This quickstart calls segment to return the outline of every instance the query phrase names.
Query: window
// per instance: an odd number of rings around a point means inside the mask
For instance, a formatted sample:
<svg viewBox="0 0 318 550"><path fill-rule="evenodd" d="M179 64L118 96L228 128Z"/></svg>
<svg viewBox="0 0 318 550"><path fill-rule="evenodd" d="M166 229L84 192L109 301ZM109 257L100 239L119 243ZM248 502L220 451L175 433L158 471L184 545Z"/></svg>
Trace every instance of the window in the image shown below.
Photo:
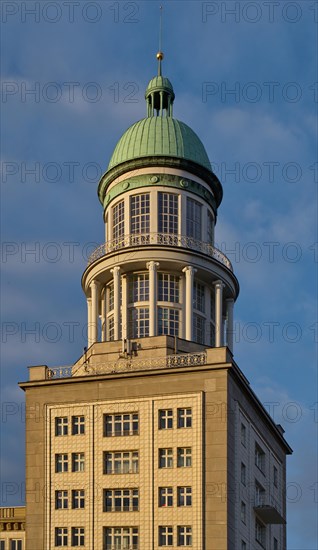
<svg viewBox="0 0 318 550"><path fill-rule="evenodd" d="M0 543L0 550L5 550L5 540L1 540Z"/></svg>
<svg viewBox="0 0 318 550"><path fill-rule="evenodd" d="M191 467L192 463L192 450L189 446L184 448L178 448L177 451L177 466L180 467Z"/></svg>
<svg viewBox="0 0 318 550"><path fill-rule="evenodd" d="M107 550L136 550L139 548L138 541L138 527L112 527L110 528L104 528L104 548Z"/></svg>
<svg viewBox="0 0 318 550"><path fill-rule="evenodd" d="M266 472L265 471L265 454L262 448L256 443L255 444L255 464L262 473Z"/></svg>
<svg viewBox="0 0 318 550"><path fill-rule="evenodd" d="M178 418L178 428L191 428L192 426L192 409L190 408L179 408L177 412Z"/></svg>
<svg viewBox="0 0 318 550"><path fill-rule="evenodd" d="M173 527L169 526L159 526L159 546L173 546Z"/></svg>
<svg viewBox="0 0 318 550"><path fill-rule="evenodd" d="M108 287L107 286L108 292L108 307L109 311L113 310L114 308L114 283L110 283Z"/></svg>
<svg viewBox="0 0 318 550"><path fill-rule="evenodd" d="M196 281L194 281L193 286L193 308L203 313L205 312L205 289L204 285L201 284Z"/></svg>
<svg viewBox="0 0 318 550"><path fill-rule="evenodd" d="M241 540L241 550L247 550L247 545L245 541L243 540Z"/></svg>
<svg viewBox="0 0 318 550"><path fill-rule="evenodd" d="M129 316L129 328L128 332L130 338L140 338L144 337L149 336L149 308L131 308L128 310Z"/></svg>
<svg viewBox="0 0 318 550"><path fill-rule="evenodd" d="M275 465L274 467L273 465L273 483L276 488L278 487L278 470Z"/></svg>
<svg viewBox="0 0 318 550"><path fill-rule="evenodd" d="M22 550L22 539L10 539L10 550Z"/></svg>
<svg viewBox="0 0 318 550"><path fill-rule="evenodd" d="M159 429L169 429L173 428L173 411L172 409L168 409L166 410L159 410Z"/></svg>
<svg viewBox="0 0 318 550"><path fill-rule="evenodd" d="M128 451L124 452L104 452L104 474L117 474L138 473L139 467L139 462L138 451Z"/></svg>
<svg viewBox="0 0 318 550"><path fill-rule="evenodd" d="M68 472L68 455L66 454L56 454L55 457L55 472L58 473L64 472Z"/></svg>
<svg viewBox="0 0 318 550"><path fill-rule="evenodd" d="M167 308L159 307L158 310L158 334L163 335L178 336L179 330L179 310L171 308Z"/></svg>
<svg viewBox="0 0 318 550"><path fill-rule="evenodd" d="M130 232L133 234L149 233L150 229L150 197L149 193L136 195L130 197Z"/></svg>
<svg viewBox="0 0 318 550"><path fill-rule="evenodd" d="M202 205L197 201L191 198L187 198L186 226L187 232L187 237L193 237L194 239L201 240L201 215Z"/></svg>
<svg viewBox="0 0 318 550"><path fill-rule="evenodd" d="M199 343L203 344L205 340L205 319L201 316L197 314L193 313L193 339L198 343Z"/></svg>
<svg viewBox="0 0 318 550"><path fill-rule="evenodd" d="M188 526L179 526L177 527L178 535L178 546L192 546L192 527Z"/></svg>
<svg viewBox="0 0 318 550"><path fill-rule="evenodd" d="M130 489L107 489L103 491L104 495L104 512L129 512L138 511L139 507L139 490L135 488Z"/></svg>
<svg viewBox="0 0 318 550"><path fill-rule="evenodd" d="M73 416L72 419L72 435L81 435L85 434L85 417L83 416Z"/></svg>
<svg viewBox="0 0 318 550"><path fill-rule="evenodd" d="M246 523L246 505L242 500L241 502L241 521L244 523Z"/></svg>
<svg viewBox="0 0 318 550"><path fill-rule="evenodd" d="M246 427L242 422L241 424L241 444L245 446L246 446Z"/></svg>
<svg viewBox="0 0 318 550"><path fill-rule="evenodd" d="M55 530L55 546L68 546L68 529L65 527L56 527Z"/></svg>
<svg viewBox="0 0 318 550"><path fill-rule="evenodd" d="M122 200L113 207L113 239L119 239L123 237L124 235L124 200Z"/></svg>
<svg viewBox="0 0 318 550"><path fill-rule="evenodd" d="M108 317L108 339L109 341L113 341L114 339L114 316L112 315Z"/></svg>
<svg viewBox="0 0 318 550"><path fill-rule="evenodd" d="M181 507L192 506L192 487L178 487L177 492L178 490L178 506Z"/></svg>
<svg viewBox="0 0 318 550"><path fill-rule="evenodd" d="M246 485L246 467L244 463L241 463L241 483L244 485Z"/></svg>
<svg viewBox="0 0 318 550"><path fill-rule="evenodd" d="M207 213L207 242L212 245L213 245L214 239L214 220L213 216L209 210Z"/></svg>
<svg viewBox="0 0 318 550"><path fill-rule="evenodd" d="M85 468L85 454L83 453L72 453L72 472L83 472Z"/></svg>
<svg viewBox="0 0 318 550"><path fill-rule="evenodd" d="M264 547L265 547L266 539L266 528L257 518L255 521L255 540Z"/></svg>
<svg viewBox="0 0 318 550"><path fill-rule="evenodd" d="M165 448L167 449L162 448L164 449L159 449L159 468L172 468L173 466L173 452L172 448Z"/></svg>
<svg viewBox="0 0 318 550"><path fill-rule="evenodd" d="M159 507L169 507L173 506L173 488L171 487L159 487Z"/></svg>
<svg viewBox="0 0 318 550"><path fill-rule="evenodd" d="M273 541L273 550L279 550L278 541L274 536Z"/></svg>
<svg viewBox="0 0 318 550"><path fill-rule="evenodd" d="M67 509L68 507L68 491L66 490L58 490L56 491L55 492L55 509Z"/></svg>
<svg viewBox="0 0 318 550"><path fill-rule="evenodd" d="M55 435L58 436L63 436L68 435L68 418L66 417L56 417L55 420Z"/></svg>
<svg viewBox="0 0 318 550"><path fill-rule="evenodd" d="M84 527L72 527L72 546L85 546L85 531Z"/></svg>
<svg viewBox="0 0 318 550"><path fill-rule="evenodd" d="M104 415L104 436L108 437L111 436L129 436L138 434L139 422L139 418L138 413L128 413L126 414Z"/></svg>
<svg viewBox="0 0 318 550"><path fill-rule="evenodd" d="M179 285L180 277L168 274L160 273L158 275L158 301L163 301L168 302L179 303Z"/></svg>
<svg viewBox="0 0 318 550"><path fill-rule="evenodd" d="M158 192L158 232L163 233L178 234L178 195L170 193Z"/></svg>
<svg viewBox="0 0 318 550"><path fill-rule="evenodd" d="M85 508L85 490L83 489L80 489L76 490L72 490L72 508L75 509L81 509Z"/></svg>
<svg viewBox="0 0 318 550"><path fill-rule="evenodd" d="M129 277L129 285L128 289L129 295L129 303L144 301L149 301L149 274L140 274Z"/></svg>
<svg viewBox="0 0 318 550"><path fill-rule="evenodd" d="M266 504L265 500L266 496L265 490L264 487L257 482L255 484L255 506L262 506Z"/></svg>

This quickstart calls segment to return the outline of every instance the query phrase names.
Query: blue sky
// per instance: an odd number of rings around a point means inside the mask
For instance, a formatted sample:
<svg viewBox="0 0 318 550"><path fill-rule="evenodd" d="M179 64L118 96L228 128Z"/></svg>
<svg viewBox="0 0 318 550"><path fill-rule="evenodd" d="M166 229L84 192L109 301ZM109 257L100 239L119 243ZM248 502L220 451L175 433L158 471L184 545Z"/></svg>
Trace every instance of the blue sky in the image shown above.
<svg viewBox="0 0 318 550"><path fill-rule="evenodd" d="M223 183L224 194L216 229L216 243L231 259L242 289L235 308L236 332L235 359L275 421L282 424L294 453L288 460L288 549L293 550L314 550L317 546L317 354L317 165L317 2L164 2L163 48L165 55L163 74L171 79L176 95L174 116L190 125L201 137L215 171ZM87 343L83 334L86 321L86 306L80 283L88 253L103 240L102 211L96 192L99 175L105 170L117 140L129 125L145 116L144 89L156 72L155 54L158 48L158 2L1 2L1 120L2 169L1 198L2 277L1 284L1 382L2 398L1 449L2 505L24 503L24 432L23 393L16 384L28 377L27 365L39 364L60 365L73 363Z"/></svg>

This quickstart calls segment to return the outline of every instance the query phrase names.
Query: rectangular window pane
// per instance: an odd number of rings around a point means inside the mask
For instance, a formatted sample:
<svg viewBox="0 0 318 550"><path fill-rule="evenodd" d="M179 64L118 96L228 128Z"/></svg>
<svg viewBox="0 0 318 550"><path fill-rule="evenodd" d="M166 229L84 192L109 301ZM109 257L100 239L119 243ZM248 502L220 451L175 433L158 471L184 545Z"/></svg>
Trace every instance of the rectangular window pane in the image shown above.
<svg viewBox="0 0 318 550"><path fill-rule="evenodd" d="M187 236L201 241L201 221L202 215L201 213L202 209L202 205L197 201L191 198L187 198L187 213L186 222L187 232Z"/></svg>
<svg viewBox="0 0 318 550"><path fill-rule="evenodd" d="M192 426L192 409L190 408L179 408L177 412L178 418L178 428L191 428Z"/></svg>
<svg viewBox="0 0 318 550"><path fill-rule="evenodd" d="M58 436L63 436L68 435L68 418L66 417L59 417L55 418L55 435Z"/></svg>
<svg viewBox="0 0 318 550"><path fill-rule="evenodd" d="M85 417L83 416L72 416L72 435L81 435L85 434Z"/></svg>
<svg viewBox="0 0 318 550"><path fill-rule="evenodd" d="M158 276L158 301L163 301L168 302L179 303L179 285L180 277L174 275L159 273Z"/></svg>
<svg viewBox="0 0 318 550"><path fill-rule="evenodd" d="M121 413L123 414L109 415L104 415L104 436L108 437L117 436L126 436L137 435L139 428L139 417L138 413Z"/></svg>
<svg viewBox="0 0 318 550"><path fill-rule="evenodd" d="M139 462L138 451L121 451L119 452L104 452L104 474L113 474L134 473L138 473L139 466Z"/></svg>
<svg viewBox="0 0 318 550"><path fill-rule="evenodd" d="M173 410L171 409L166 409L164 410L159 410L159 429L169 429L173 428Z"/></svg>
<svg viewBox="0 0 318 550"><path fill-rule="evenodd" d="M144 301L149 301L149 273L146 274L141 274L135 275L130 277L128 283L128 297L129 303Z"/></svg>
<svg viewBox="0 0 318 550"><path fill-rule="evenodd" d="M124 200L122 200L113 207L113 239L119 239L123 237L124 235Z"/></svg>
<svg viewBox="0 0 318 550"><path fill-rule="evenodd" d="M129 338L140 338L149 336L149 308L129 308L128 313L129 320L128 331Z"/></svg>
<svg viewBox="0 0 318 550"><path fill-rule="evenodd" d="M159 307L158 310L158 335L163 335L178 336L179 332L179 310L171 308L167 308Z"/></svg>
<svg viewBox="0 0 318 550"><path fill-rule="evenodd" d="M178 234L178 195L170 193L158 192L158 232L161 233Z"/></svg>
<svg viewBox="0 0 318 550"><path fill-rule="evenodd" d="M130 197L130 230L131 234L138 234L149 233L150 229L150 197L149 193L145 194L135 195Z"/></svg>

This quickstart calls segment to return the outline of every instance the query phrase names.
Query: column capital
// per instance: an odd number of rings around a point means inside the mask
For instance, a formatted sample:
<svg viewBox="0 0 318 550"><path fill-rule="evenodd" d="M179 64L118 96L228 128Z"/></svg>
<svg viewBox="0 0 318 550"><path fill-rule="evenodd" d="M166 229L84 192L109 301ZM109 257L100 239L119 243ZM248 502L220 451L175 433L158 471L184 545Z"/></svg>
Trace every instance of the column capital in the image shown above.
<svg viewBox="0 0 318 550"><path fill-rule="evenodd" d="M151 261L150 261L146 263L146 268L150 271L156 271L157 267L159 267L159 262Z"/></svg>
<svg viewBox="0 0 318 550"><path fill-rule="evenodd" d="M95 279L93 279L90 283L90 288L94 286L98 289L100 286L100 282Z"/></svg>
<svg viewBox="0 0 318 550"><path fill-rule="evenodd" d="M114 277L119 275L120 270L120 266L115 266L114 268L110 269L110 271L113 275Z"/></svg>
<svg viewBox="0 0 318 550"><path fill-rule="evenodd" d="M213 282L213 285L218 288L224 288L225 286L225 285L222 280L217 280Z"/></svg>
<svg viewBox="0 0 318 550"><path fill-rule="evenodd" d="M182 272L187 274L194 275L197 271L197 269L192 266L187 266L182 269Z"/></svg>

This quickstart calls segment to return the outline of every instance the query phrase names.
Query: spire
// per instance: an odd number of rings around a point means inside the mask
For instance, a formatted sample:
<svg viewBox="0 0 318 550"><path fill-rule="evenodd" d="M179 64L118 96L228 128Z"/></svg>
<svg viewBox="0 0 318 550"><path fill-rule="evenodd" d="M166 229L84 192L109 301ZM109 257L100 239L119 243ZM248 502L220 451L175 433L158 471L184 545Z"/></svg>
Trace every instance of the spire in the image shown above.
<svg viewBox="0 0 318 550"><path fill-rule="evenodd" d="M163 7L160 5L160 18L159 41L159 50L156 56L158 63L158 74L150 81L146 90L145 97L147 105L147 117L161 116L162 117L173 117L173 104L175 96L172 85L168 78L162 76L162 61L164 57L162 50L162 15Z"/></svg>
<svg viewBox="0 0 318 550"><path fill-rule="evenodd" d="M161 63L164 57L164 55L162 51L162 22L163 6L160 6L160 15L159 34L159 48L156 58L157 56L158 62L158 76L162 76L162 63Z"/></svg>

